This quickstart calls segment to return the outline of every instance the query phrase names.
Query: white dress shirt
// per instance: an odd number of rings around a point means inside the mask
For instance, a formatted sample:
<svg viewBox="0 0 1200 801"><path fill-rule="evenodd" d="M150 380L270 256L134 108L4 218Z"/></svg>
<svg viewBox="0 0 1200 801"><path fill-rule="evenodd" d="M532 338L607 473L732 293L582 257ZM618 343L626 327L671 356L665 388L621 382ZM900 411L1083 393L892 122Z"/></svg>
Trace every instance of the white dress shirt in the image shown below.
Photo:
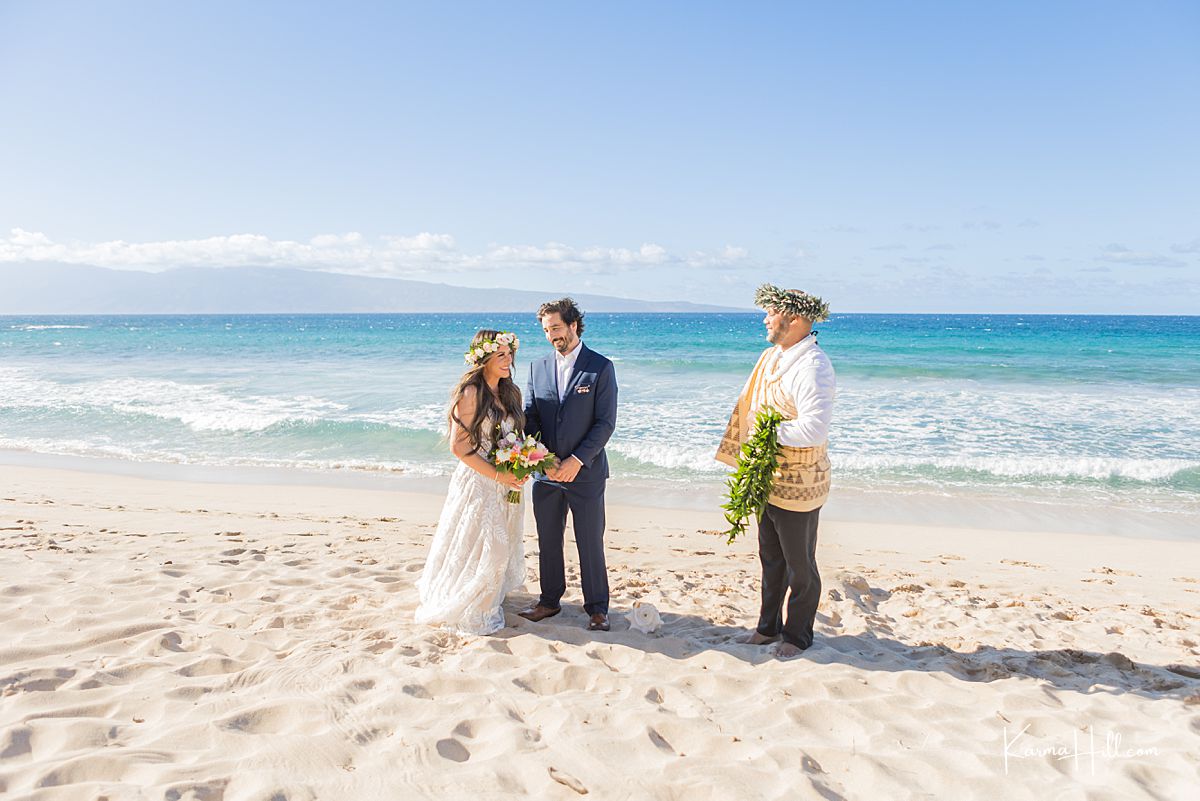
<svg viewBox="0 0 1200 801"><path fill-rule="evenodd" d="M832 415L836 386L835 375L831 362L813 336L808 336L785 351L777 347L778 368L783 371L782 384L795 403L797 414L796 419L782 422L778 430L778 441L783 445L802 448L818 446L827 442Z"/></svg>
<svg viewBox="0 0 1200 801"><path fill-rule="evenodd" d="M573 350L566 354L555 351L557 389L560 402L562 402L576 362L581 351L582 341L579 340Z"/></svg>

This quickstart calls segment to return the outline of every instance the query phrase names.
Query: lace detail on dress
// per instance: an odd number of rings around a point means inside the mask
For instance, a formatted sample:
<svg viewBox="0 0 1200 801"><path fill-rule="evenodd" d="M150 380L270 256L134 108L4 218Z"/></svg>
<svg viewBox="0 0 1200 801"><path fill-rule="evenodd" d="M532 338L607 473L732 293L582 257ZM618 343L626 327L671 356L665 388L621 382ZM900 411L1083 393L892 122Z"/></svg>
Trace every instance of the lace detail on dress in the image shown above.
<svg viewBox="0 0 1200 801"><path fill-rule="evenodd" d="M423 571L417 585L420 602L415 617L418 623L441 625L474 634L490 634L504 626L501 604L506 595L525 583L523 542L524 498L518 505L506 501L507 488L489 477L482 476L460 461L451 476L445 502ZM494 444L495 426L485 426L478 454L487 459ZM515 421L507 417L499 427L502 434L513 431Z"/></svg>

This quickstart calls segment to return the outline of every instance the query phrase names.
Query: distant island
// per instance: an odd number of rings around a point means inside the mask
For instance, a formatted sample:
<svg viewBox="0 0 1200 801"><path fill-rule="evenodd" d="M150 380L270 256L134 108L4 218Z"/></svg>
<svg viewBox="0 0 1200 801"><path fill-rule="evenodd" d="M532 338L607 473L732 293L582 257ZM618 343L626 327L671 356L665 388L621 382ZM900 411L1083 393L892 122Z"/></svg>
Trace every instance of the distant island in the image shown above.
<svg viewBox="0 0 1200 801"><path fill-rule="evenodd" d="M726 307L678 301L648 301L572 292L562 287L548 287L545 291L470 288L401 279L366 277L296 269L268 268L180 268L154 273L47 262L0 265L0 315L106 314L175 314L493 312L529 312L546 300L570 293L587 312L749 312L749 308Z"/></svg>

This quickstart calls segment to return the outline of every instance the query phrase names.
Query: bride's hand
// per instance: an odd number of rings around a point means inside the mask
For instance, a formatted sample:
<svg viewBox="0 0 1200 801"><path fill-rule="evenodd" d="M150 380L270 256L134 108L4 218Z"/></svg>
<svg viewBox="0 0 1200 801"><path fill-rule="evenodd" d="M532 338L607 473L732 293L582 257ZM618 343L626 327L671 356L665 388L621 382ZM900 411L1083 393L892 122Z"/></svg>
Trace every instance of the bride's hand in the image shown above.
<svg viewBox="0 0 1200 801"><path fill-rule="evenodd" d="M495 480L512 490L521 490L526 482L527 478L522 478L518 479L515 475L505 472L498 472Z"/></svg>

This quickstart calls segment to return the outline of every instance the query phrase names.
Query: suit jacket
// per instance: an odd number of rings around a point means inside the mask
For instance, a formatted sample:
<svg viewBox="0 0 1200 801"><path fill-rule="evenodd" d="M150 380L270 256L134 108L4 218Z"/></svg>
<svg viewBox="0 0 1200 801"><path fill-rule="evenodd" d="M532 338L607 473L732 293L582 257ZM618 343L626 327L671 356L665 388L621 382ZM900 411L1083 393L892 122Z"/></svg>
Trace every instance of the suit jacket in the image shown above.
<svg viewBox="0 0 1200 801"><path fill-rule="evenodd" d="M604 481L610 475L605 447L615 428L617 404L617 387L613 362L582 344L562 401L559 401L554 353L532 362L525 398L526 433L540 433L540 438L561 461L574 455L583 463L574 483ZM547 480L544 475L538 474L534 480Z"/></svg>

